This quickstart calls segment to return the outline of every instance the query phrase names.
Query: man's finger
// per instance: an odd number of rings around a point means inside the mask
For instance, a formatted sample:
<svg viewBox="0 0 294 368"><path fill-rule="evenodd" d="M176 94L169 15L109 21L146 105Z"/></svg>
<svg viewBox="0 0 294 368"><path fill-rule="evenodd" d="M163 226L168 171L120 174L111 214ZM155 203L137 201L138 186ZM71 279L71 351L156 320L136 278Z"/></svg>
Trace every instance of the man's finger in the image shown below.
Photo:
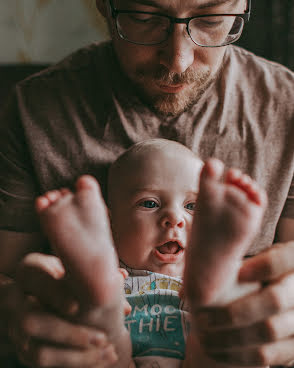
<svg viewBox="0 0 294 368"><path fill-rule="evenodd" d="M67 349L44 345L37 341L31 340L26 346L24 350L19 353L19 357L22 363L23 363L30 367L46 368L48 367L53 368L58 367L69 368L77 368L86 367L105 368L110 367L113 363L117 361L117 357L112 345L108 345L98 349L76 350Z"/></svg>
<svg viewBox="0 0 294 368"><path fill-rule="evenodd" d="M45 271L53 277L57 279L59 279L64 276L65 272L65 270L60 259L55 256L51 255L47 255L40 253L30 253L24 257L19 267L19 271L21 272L23 267L33 267L37 269L41 269Z"/></svg>
<svg viewBox="0 0 294 368"><path fill-rule="evenodd" d="M275 244L272 248L261 253L245 261L242 266L239 273L239 281L243 282L260 281L269 281L277 279L285 274L290 272L294 272L294 242L292 241L287 243Z"/></svg>
<svg viewBox="0 0 294 368"><path fill-rule="evenodd" d="M277 342L260 346L248 348L249 349L239 350L216 351L208 350L206 352L209 357L220 363L235 364L235 365L255 367L258 366L266 366L287 365L294 360L294 339L288 339Z"/></svg>
<svg viewBox="0 0 294 368"><path fill-rule="evenodd" d="M290 310L290 311L276 315L268 319L243 328L231 328L212 330L202 334L200 339L203 346L207 349L218 351L228 349L242 349L248 347L250 345L262 345L291 337L293 335L294 327L294 310Z"/></svg>
<svg viewBox="0 0 294 368"><path fill-rule="evenodd" d="M102 332L89 327L82 326L68 322L67 321L45 312L35 309L23 314L15 324L13 330L10 334L14 341L18 346L22 346L23 342L33 338L34 339L46 341L54 344L83 349L93 347L93 346L97 347L105 345L107 341L106 335Z"/></svg>
<svg viewBox="0 0 294 368"><path fill-rule="evenodd" d="M48 256L35 253L24 258L17 273L16 279L19 286L20 286L24 293L34 296L42 303L65 315L74 315L79 309L78 303L71 294L69 289L62 278L64 275L64 269L59 259L53 256Z"/></svg>
<svg viewBox="0 0 294 368"><path fill-rule="evenodd" d="M244 297L226 306L218 307L210 307L198 309L195 313L195 317L197 325L200 330L206 330L221 327L244 327L269 318L274 315L287 311L294 307L294 274L290 274L277 282L273 283L262 290Z"/></svg>

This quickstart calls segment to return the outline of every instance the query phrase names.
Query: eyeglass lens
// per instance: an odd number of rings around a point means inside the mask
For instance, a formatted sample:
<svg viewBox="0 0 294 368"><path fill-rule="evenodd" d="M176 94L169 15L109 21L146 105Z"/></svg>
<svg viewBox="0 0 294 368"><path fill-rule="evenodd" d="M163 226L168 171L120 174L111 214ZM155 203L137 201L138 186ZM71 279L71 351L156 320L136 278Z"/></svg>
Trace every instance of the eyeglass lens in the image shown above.
<svg viewBox="0 0 294 368"><path fill-rule="evenodd" d="M125 39L132 42L149 45L161 43L167 39L171 28L171 22L169 18L164 16L146 14L142 13L121 13L117 15L117 25L120 36ZM235 16L213 16L209 17L193 18L189 23L189 32L190 36L194 42L201 46L220 46L235 42L240 36L244 26L244 21L241 17Z"/></svg>

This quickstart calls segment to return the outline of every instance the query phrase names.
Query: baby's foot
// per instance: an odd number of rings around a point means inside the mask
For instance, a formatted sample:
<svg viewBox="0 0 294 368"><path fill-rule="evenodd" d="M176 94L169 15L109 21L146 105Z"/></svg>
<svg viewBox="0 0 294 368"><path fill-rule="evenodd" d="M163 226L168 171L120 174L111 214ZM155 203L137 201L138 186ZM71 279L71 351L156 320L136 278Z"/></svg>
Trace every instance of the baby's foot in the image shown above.
<svg viewBox="0 0 294 368"><path fill-rule="evenodd" d="M229 170L222 181L224 170L223 164L215 159L211 159L205 165L201 173L199 194L189 250L187 254L185 275L184 280L186 294L194 306L202 306L216 304L220 301L225 302L227 292L232 292L231 288L237 279L238 272L243 257L252 243L260 228L267 200L265 192L249 177L234 169Z"/></svg>
<svg viewBox="0 0 294 368"><path fill-rule="evenodd" d="M122 280L119 275L117 258L114 250L106 208L100 192L99 186L95 179L89 176L83 176L77 181L75 194L67 189L50 191L36 200L36 209L39 215L42 227L48 238L53 251L61 258L66 270L70 283L82 298L95 305L103 304L111 302L118 288L118 279Z"/></svg>
<svg viewBox="0 0 294 368"><path fill-rule="evenodd" d="M119 358L118 367L128 366L131 355L131 346L129 336L124 325L124 310L123 279L118 269L118 262L113 244L107 212L98 184L94 178L89 176L83 176L77 181L75 194L66 189L48 192L36 200L36 209L39 215L41 224L53 250L61 259L66 270L66 278L70 287L74 292L81 305L81 311L77 318L77 322L96 327L106 332L109 342L115 346Z"/></svg>

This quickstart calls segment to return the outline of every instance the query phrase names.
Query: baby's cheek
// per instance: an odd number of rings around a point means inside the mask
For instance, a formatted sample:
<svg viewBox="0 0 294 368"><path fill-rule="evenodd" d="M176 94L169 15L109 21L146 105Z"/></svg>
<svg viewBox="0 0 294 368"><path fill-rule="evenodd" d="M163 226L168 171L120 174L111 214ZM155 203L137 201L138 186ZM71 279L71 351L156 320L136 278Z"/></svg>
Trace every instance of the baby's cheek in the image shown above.
<svg viewBox="0 0 294 368"><path fill-rule="evenodd" d="M119 233L117 233L115 241L118 252L119 255L124 262L128 264L128 263L124 261L124 257L130 262L132 258L133 261L141 259L141 261L148 259L151 250L156 242L157 237L156 225L153 220L149 216L144 213L135 214L131 214L119 224Z"/></svg>
<svg viewBox="0 0 294 368"><path fill-rule="evenodd" d="M136 220L136 221L129 219L130 221L125 222L125 226L120 228L119 239L119 244L118 244L120 248L127 249L131 250L133 248L137 249L136 248L140 242L141 242L145 239L147 230L146 226L140 221Z"/></svg>
<svg viewBox="0 0 294 368"><path fill-rule="evenodd" d="M132 217L130 223L130 227L132 232L141 233L143 232L148 233L148 231L153 231L155 225L154 221L149 214L149 216L147 216L144 211L133 216Z"/></svg>

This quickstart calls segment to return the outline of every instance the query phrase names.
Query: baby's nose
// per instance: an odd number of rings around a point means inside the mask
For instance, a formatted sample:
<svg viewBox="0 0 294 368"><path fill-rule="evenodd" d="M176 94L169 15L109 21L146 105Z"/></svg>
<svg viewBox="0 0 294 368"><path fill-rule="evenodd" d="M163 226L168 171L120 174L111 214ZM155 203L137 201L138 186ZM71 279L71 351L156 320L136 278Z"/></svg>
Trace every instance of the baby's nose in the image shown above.
<svg viewBox="0 0 294 368"><path fill-rule="evenodd" d="M162 217L161 224L163 227L168 228L176 227L183 228L184 226L184 219L182 215L173 211L170 210Z"/></svg>

